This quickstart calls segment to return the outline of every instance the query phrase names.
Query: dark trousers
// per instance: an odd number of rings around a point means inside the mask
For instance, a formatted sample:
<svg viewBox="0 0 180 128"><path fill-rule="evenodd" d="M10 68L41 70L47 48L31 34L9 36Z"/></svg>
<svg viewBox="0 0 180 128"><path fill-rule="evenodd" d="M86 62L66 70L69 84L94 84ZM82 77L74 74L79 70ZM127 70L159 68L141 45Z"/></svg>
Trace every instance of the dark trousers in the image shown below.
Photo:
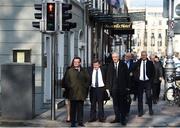
<svg viewBox="0 0 180 128"><path fill-rule="evenodd" d="M114 90L112 91L113 105L115 116L115 120L120 121L125 121L125 119L127 112L127 107L126 109L127 105L126 107L127 104L125 96L126 98L126 95L122 95L118 90Z"/></svg>
<svg viewBox="0 0 180 128"><path fill-rule="evenodd" d="M140 81L138 87L138 111L139 113L143 113L143 94L145 90L147 100L147 104L148 104L150 112L152 109L152 98L151 87L151 83L152 82L148 81L143 82L145 81Z"/></svg>
<svg viewBox="0 0 180 128"><path fill-rule="evenodd" d="M70 113L71 125L74 126L75 126L76 122L81 123L83 123L83 111L84 101L78 100L70 100Z"/></svg>
<svg viewBox="0 0 180 128"><path fill-rule="evenodd" d="M90 114L90 119L96 119L96 104L98 104L98 118L99 120L103 120L104 118L104 106L103 101L105 100L103 100L105 88L103 87L99 87L95 88L91 87L90 92L91 109Z"/></svg>
<svg viewBox="0 0 180 128"><path fill-rule="evenodd" d="M160 86L161 82L157 83L154 83L152 88L153 94L153 100L158 100L159 99L160 91Z"/></svg>
<svg viewBox="0 0 180 128"><path fill-rule="evenodd" d="M133 93L131 94L134 94L133 100L135 101L137 97L138 93L138 82L134 81L134 85L132 89Z"/></svg>

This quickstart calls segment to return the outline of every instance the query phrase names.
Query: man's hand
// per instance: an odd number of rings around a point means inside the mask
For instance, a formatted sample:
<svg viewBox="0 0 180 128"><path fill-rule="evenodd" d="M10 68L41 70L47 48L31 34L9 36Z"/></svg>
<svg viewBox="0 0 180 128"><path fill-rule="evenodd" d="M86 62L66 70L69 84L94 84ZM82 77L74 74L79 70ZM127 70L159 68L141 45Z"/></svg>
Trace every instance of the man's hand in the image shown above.
<svg viewBox="0 0 180 128"><path fill-rule="evenodd" d="M126 92L129 93L130 93L130 88L126 88Z"/></svg>
<svg viewBox="0 0 180 128"><path fill-rule="evenodd" d="M159 77L159 79L161 82L163 78L161 77Z"/></svg>
<svg viewBox="0 0 180 128"><path fill-rule="evenodd" d="M108 93L108 97L112 96L111 95L109 90L107 88L106 91Z"/></svg>

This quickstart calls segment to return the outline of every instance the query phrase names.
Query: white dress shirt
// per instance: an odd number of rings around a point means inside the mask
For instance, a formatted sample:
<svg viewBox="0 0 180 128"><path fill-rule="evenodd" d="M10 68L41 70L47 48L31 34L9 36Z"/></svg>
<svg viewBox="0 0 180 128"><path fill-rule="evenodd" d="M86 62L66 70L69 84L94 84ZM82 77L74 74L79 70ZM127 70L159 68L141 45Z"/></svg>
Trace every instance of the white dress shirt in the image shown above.
<svg viewBox="0 0 180 128"><path fill-rule="evenodd" d="M149 79L147 76L146 71L146 64L147 60L145 60L145 80L144 80L143 75L143 60L141 61L140 70L140 75L139 79L143 81L150 80Z"/></svg>
<svg viewBox="0 0 180 128"><path fill-rule="evenodd" d="M100 68L98 70L98 87L104 87L105 86L103 81L102 74ZM95 88L96 86L95 87L96 74L96 69L93 69L92 78L92 82L91 86Z"/></svg>
<svg viewBox="0 0 180 128"><path fill-rule="evenodd" d="M117 63L114 63L114 67L116 67L118 69L118 66L119 66L119 61ZM117 67L116 66L117 66Z"/></svg>

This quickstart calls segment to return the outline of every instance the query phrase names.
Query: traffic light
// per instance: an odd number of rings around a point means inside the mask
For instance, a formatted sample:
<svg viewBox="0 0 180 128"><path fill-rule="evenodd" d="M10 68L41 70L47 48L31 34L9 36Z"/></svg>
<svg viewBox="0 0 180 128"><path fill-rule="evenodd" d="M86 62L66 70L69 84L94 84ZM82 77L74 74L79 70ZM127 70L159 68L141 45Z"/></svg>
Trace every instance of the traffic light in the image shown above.
<svg viewBox="0 0 180 128"><path fill-rule="evenodd" d="M52 2L48 2L46 8L46 31L53 31L51 32L56 31L56 4Z"/></svg>
<svg viewBox="0 0 180 128"><path fill-rule="evenodd" d="M70 19L72 19L72 14L69 12L68 11L72 9L72 4L62 3L61 6L62 20L61 24L61 28L59 28L63 31L69 31L71 29L76 27L76 23L67 21Z"/></svg>
<svg viewBox="0 0 180 128"><path fill-rule="evenodd" d="M42 14L43 16L42 12L43 14L43 8L42 4L34 4L34 9L40 11L38 13L34 13L35 20L36 19L40 21L36 21L32 22L32 26L36 28L39 28L40 30L41 24L40 26L41 21L39 20L42 20Z"/></svg>

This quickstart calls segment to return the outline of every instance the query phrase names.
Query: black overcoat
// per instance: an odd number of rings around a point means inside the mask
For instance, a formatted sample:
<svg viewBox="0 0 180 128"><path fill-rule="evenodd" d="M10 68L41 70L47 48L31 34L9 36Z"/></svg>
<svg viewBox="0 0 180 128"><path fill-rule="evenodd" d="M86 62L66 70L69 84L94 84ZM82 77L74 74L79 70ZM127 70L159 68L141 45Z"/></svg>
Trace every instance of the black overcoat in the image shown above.
<svg viewBox="0 0 180 128"><path fill-rule="evenodd" d="M115 78L116 80L116 71L114 65L114 63L112 62L108 65L107 74L106 84L108 87L110 91L111 92L116 91L120 92L118 93L123 95L126 94L129 87L128 78L128 69L126 65L123 61L120 60L118 66L118 77L115 85L114 82Z"/></svg>

